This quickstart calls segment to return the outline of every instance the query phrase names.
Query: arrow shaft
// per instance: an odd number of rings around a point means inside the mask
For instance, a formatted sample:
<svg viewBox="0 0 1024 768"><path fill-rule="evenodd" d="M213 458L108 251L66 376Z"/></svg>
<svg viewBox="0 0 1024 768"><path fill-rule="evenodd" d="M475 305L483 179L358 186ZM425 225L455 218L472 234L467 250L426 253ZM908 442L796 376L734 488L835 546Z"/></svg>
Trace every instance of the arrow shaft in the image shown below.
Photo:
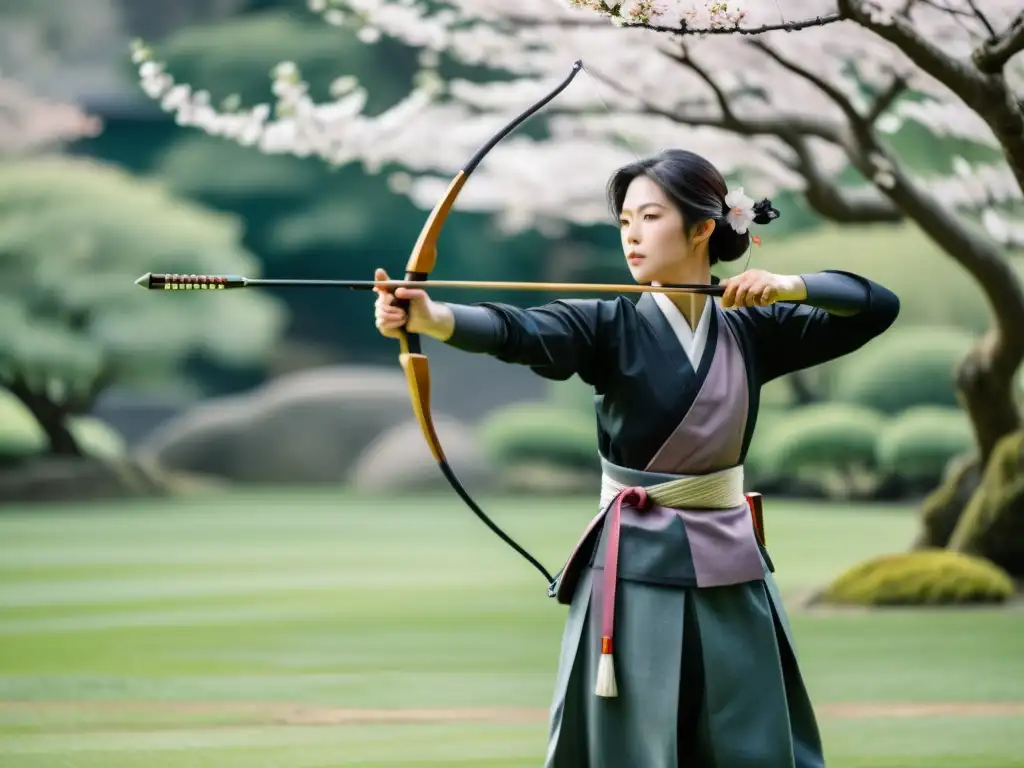
<svg viewBox="0 0 1024 768"><path fill-rule="evenodd" d="M691 284L657 286L629 284L554 282L490 281L458 280L388 280L382 281L362 280L297 279L281 278L250 278L231 276L159 275L148 275L148 281L139 280L142 287L152 289L193 290L253 287L319 287L368 291L378 287L392 290L402 287L421 289L467 289L509 291L529 291L593 293L639 293L658 292L670 294L686 293L719 296L725 292L721 285Z"/></svg>
<svg viewBox="0 0 1024 768"><path fill-rule="evenodd" d="M707 293L718 296L725 291L720 286L706 285L683 285L657 286L618 284L558 282L479 281L463 280L437 280L415 281L408 280L366 281L332 281L273 279L246 279L247 285L268 286L308 286L339 287L354 290L371 290L376 287L392 290L402 287L421 289L466 289L524 291L641 293L648 292L683 293Z"/></svg>

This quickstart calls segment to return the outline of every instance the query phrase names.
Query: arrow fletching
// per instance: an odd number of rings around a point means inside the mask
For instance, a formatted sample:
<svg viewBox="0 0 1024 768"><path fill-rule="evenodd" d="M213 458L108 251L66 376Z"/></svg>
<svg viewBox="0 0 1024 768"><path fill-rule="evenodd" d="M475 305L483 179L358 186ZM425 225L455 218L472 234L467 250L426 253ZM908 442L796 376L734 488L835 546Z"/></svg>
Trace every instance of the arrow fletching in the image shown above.
<svg viewBox="0 0 1024 768"><path fill-rule="evenodd" d="M146 290L220 290L246 287L246 278L238 276L222 276L147 273L134 282Z"/></svg>

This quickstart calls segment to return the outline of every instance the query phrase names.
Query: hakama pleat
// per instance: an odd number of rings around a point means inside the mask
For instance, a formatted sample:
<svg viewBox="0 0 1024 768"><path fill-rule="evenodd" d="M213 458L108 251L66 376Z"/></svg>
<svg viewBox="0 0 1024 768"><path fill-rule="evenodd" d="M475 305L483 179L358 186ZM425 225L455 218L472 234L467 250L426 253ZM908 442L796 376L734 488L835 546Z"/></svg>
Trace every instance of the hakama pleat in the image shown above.
<svg viewBox="0 0 1024 768"><path fill-rule="evenodd" d="M563 639L550 722L546 768L816 768L824 765L819 732L797 664L785 612L770 573L765 580L712 588L680 587L621 579L617 589L615 656L618 697L604 698L594 694L600 646L600 579L595 580L595 569L585 569L570 606Z"/></svg>

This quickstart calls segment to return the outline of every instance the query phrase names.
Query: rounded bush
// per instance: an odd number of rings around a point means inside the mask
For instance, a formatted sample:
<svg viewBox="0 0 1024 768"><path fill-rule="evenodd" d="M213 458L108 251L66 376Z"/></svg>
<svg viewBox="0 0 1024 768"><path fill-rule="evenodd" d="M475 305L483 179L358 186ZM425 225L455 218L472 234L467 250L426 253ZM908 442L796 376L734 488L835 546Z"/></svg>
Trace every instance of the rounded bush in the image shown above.
<svg viewBox="0 0 1024 768"><path fill-rule="evenodd" d="M44 452L48 443L44 432L30 411L12 393L0 386L0 461L18 460Z"/></svg>
<svg viewBox="0 0 1024 768"><path fill-rule="evenodd" d="M575 412L588 417L593 422L595 415L595 394L593 388L575 376L566 380L560 381L551 381L547 383L546 403L562 410Z"/></svg>
<svg viewBox="0 0 1024 768"><path fill-rule="evenodd" d="M87 416L78 416L69 418L68 427L82 451L84 455L96 458L109 459L116 459L123 458L127 452L127 445L122 435L114 428L98 418Z"/></svg>
<svg viewBox="0 0 1024 768"><path fill-rule="evenodd" d="M772 474L775 468L772 460L773 453L772 449L774 444L773 430L783 423L786 417L790 413L790 409L762 404L759 409L755 428L744 461L744 473L749 483L753 485L761 484L776 479Z"/></svg>
<svg viewBox="0 0 1024 768"><path fill-rule="evenodd" d="M765 425L767 429L757 437L758 442L757 459L760 470L776 477L794 477L803 471L823 468L838 469L874 467L875 461L875 445L883 423L883 416L870 408L834 403L819 403L788 410L784 416L776 415Z"/></svg>
<svg viewBox="0 0 1024 768"><path fill-rule="evenodd" d="M943 549L932 549L880 556L856 566L845 572L828 587L824 596L825 602L871 606L972 604L1004 602L1014 594L1014 583L1007 573L987 560Z"/></svg>
<svg viewBox="0 0 1024 768"><path fill-rule="evenodd" d="M543 464L563 468L600 471L596 428L593 416L586 416L578 411L543 403L517 403L495 410L480 425L481 442L489 460L499 467L506 467L517 464Z"/></svg>
<svg viewBox="0 0 1024 768"><path fill-rule="evenodd" d="M0 461L14 461L47 454L49 450L49 442L44 431L30 411L9 391L0 387ZM101 420L90 416L72 416L67 418L67 426L85 456L100 458L120 458L126 454L126 444L121 434Z"/></svg>
<svg viewBox="0 0 1024 768"><path fill-rule="evenodd" d="M951 459L971 451L975 442L971 424L965 413L959 409L940 406L918 406L901 413L884 427L877 443L877 466L888 475L912 482L940 483Z"/></svg>
<svg viewBox="0 0 1024 768"><path fill-rule="evenodd" d="M975 337L965 330L952 327L938 328L913 327L889 331L843 361L832 383L830 400L868 407L887 414L896 414L918 405L958 406L953 376L956 367L975 341Z"/></svg>

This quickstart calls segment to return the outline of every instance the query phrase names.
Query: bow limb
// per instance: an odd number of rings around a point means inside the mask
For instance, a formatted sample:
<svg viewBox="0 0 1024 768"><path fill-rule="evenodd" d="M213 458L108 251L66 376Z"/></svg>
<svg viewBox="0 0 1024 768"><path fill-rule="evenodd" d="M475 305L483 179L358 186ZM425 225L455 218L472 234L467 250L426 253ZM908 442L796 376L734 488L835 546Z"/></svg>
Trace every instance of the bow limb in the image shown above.
<svg viewBox="0 0 1024 768"><path fill-rule="evenodd" d="M431 452L448 482L470 509L496 534L544 575L549 584L549 593L555 578L538 561L496 525L482 510L465 489L451 468L445 455L432 418L430 396L430 373L428 357L422 351L419 335L403 330L399 338L400 348L399 360L407 379L413 410ZM575 61L570 74L554 89L506 125L480 148L452 180L445 194L432 210L407 261L405 281L424 282L437 264L437 243L444 224L458 195L472 172L492 148L520 124L565 89L582 68L582 61ZM396 302L404 308L408 308L408 300Z"/></svg>

